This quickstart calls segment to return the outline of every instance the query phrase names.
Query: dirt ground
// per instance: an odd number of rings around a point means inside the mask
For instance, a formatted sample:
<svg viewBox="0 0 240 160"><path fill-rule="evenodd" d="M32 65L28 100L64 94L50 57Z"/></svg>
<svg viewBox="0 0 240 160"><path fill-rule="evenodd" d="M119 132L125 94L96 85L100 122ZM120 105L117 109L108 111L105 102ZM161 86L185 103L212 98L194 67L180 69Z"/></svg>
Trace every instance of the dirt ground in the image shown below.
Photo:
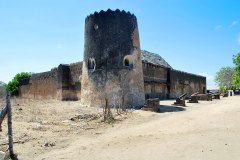
<svg viewBox="0 0 240 160"><path fill-rule="evenodd" d="M197 104L191 104L187 103L187 107L175 107L171 105L174 101L161 101L161 113L154 113L149 111L135 110L129 110L128 113L117 117L117 121L113 124L109 125L102 122L102 109L85 107L80 105L80 102L61 102L52 100L44 101L17 99L12 100L13 108L13 115L14 149L20 160L36 159L37 160L57 160L61 159L74 160L82 159L87 160L144 160L148 159L155 160L163 159L172 160L199 160L224 160L228 159L235 160L240 159L240 96L234 96L211 101L201 101ZM6 119L3 123L3 132L0 133L0 144L7 143L7 130ZM0 150L7 150L7 145L0 145Z"/></svg>

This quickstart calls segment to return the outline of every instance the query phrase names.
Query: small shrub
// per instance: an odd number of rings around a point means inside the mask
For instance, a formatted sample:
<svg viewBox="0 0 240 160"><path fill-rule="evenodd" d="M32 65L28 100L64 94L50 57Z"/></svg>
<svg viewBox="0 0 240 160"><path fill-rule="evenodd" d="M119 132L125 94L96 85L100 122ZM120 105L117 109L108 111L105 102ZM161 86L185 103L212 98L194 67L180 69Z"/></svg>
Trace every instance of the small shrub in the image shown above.
<svg viewBox="0 0 240 160"><path fill-rule="evenodd" d="M105 119L105 123L112 124L116 121L115 120L113 116L111 115L107 116Z"/></svg>

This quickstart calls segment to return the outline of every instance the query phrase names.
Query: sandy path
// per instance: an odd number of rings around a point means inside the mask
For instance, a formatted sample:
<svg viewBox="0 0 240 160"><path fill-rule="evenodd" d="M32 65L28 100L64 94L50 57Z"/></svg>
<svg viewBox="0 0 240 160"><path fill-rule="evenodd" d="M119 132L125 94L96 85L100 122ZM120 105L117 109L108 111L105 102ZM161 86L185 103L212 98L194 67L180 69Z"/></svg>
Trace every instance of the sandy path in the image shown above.
<svg viewBox="0 0 240 160"><path fill-rule="evenodd" d="M224 160L229 159L234 160L240 159L240 95L219 100L215 100L211 102L202 102L199 104L187 104L191 107L187 107L186 111L167 113L154 113L143 111L136 111L136 114L140 115L142 118L135 121L126 121L106 130L103 130L100 134L76 137L76 141L66 148L54 150L37 158L41 160L47 159L56 160L62 159L107 160L144 160L148 159L153 160L165 159L172 160L180 159L184 160L191 159L197 160L198 159ZM162 104L171 102L160 102Z"/></svg>

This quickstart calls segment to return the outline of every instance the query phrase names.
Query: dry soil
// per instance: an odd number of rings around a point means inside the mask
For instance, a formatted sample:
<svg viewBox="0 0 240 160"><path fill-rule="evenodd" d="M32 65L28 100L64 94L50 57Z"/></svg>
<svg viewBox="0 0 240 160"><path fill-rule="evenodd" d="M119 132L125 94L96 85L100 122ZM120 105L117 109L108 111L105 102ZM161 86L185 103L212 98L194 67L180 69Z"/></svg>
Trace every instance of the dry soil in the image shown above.
<svg viewBox="0 0 240 160"><path fill-rule="evenodd" d="M235 160L240 160L240 96L234 96L211 101L201 101L197 104L191 104L187 103L187 107L180 107L172 106L173 101L161 101L161 113L155 113L148 111L136 110L134 111L130 110L127 115L118 116L116 122L110 125L102 122L102 109L83 107L78 102L40 101L13 99L13 117L14 145L14 149L20 159L25 160L31 159L44 160L57 160L61 159L68 160L77 160L81 159L88 160L161 160L224 160L228 159ZM0 136L0 144L7 143L6 120L3 124L3 131ZM0 145L1 149L6 149L6 145Z"/></svg>

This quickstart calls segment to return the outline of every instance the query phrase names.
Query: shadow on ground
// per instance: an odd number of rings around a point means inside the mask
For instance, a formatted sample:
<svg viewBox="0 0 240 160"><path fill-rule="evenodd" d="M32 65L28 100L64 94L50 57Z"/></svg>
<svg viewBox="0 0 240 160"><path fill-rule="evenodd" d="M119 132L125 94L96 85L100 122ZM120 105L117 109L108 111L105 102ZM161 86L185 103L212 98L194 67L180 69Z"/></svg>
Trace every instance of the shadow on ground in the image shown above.
<svg viewBox="0 0 240 160"><path fill-rule="evenodd" d="M176 112L185 111L186 109L182 107L175 106L161 105L160 106L160 112L159 110L160 113L169 112Z"/></svg>

